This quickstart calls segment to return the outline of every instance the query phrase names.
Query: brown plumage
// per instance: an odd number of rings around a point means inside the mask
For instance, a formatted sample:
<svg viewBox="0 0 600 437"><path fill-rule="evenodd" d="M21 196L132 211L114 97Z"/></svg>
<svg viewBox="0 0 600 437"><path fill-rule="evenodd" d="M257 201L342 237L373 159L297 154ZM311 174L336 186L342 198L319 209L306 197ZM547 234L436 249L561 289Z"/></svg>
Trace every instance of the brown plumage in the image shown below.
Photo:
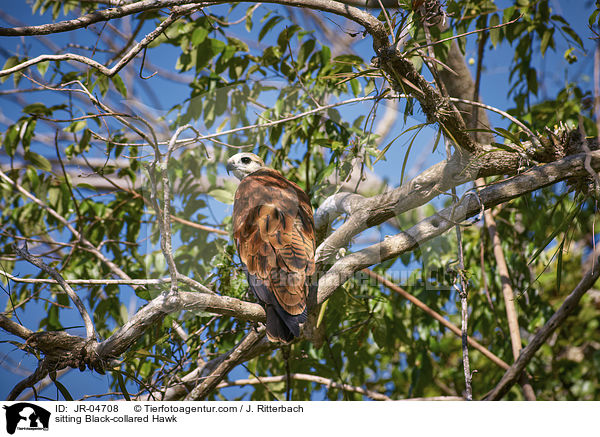
<svg viewBox="0 0 600 437"><path fill-rule="evenodd" d="M227 170L232 170L241 181L235 194L233 213L233 234L240 258L247 272L250 287L265 309L267 317L267 334L270 340L288 342L299 335L299 325L306 321L306 306L310 277L315 271L314 256L315 244L313 214L308 196L298 185L286 179L277 171L266 167L256 155L243 153L234 156L228 161Z"/></svg>

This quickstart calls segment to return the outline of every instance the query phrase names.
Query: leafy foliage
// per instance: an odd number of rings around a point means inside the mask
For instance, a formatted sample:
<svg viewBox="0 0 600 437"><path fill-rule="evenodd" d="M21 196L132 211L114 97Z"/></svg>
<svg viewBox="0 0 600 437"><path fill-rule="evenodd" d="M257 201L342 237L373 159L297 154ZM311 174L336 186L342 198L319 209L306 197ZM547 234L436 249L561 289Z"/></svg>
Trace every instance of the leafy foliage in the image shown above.
<svg viewBox="0 0 600 437"><path fill-rule="evenodd" d="M168 139L177 128L190 124L202 133L230 131L216 138L190 141L177 148L167 170L172 189L174 257L179 272L224 295L250 301L246 280L229 236L230 217L214 212L230 201L236 185L224 177L222 163L237 150L254 151L307 191L315 208L354 176L353 183L386 158L397 162L398 183L406 181L410 158L430 120L380 138L373 126L377 111L311 110L343 99L383 97L386 86L381 72L368 64L371 53L340 46L281 7L232 5L181 18L149 46L148 53L176 53L170 70L189 79L184 98L153 119L120 101L137 97L144 86L124 72L109 78L92 69L56 62L38 64L34 77L53 87L78 80L95 97L112 105L118 115L103 117L89 101L69 92L27 101L18 115L3 127L1 167L5 174L67 221L69 226L0 179L0 269L14 276L44 278L46 273L29 269L14 257L13 242L23 240L67 279L108 279L115 271L86 248L77 232L133 279L165 278L169 271L159 245L159 228L148 180L154 173L146 140L117 120L122 116L143 133ZM317 342L301 341L291 345L289 363L293 372L311 374L385 394L392 399L462 394L464 382L460 339L428 314L362 273L355 274L321 307ZM527 194L494 210L514 290L525 345L578 283L595 247L595 193L574 192L566 183ZM451 19L449 30L430 29L435 40L520 19L514 24L490 29L490 51L508 52L510 114L540 133L561 123L573 128L581 124L587 135L596 136L591 90L571 76L560 91L542 89L538 61L566 44L563 68L570 69L585 46L584 37L545 1L519 0L503 10L495 1L453 0L446 2ZM169 314L132 345L109 377L111 388L127 398L168 388L203 363L232 349L253 326L244 320L195 311ZM576 311L528 365L538 399L598 399L600 395L600 299L596 290L585 297ZM508 364L513 362L501 287L489 238L482 223L461 228L469 284L470 334ZM461 325L455 284L457 243L450 233L422 245L416 251L372 267L375 272L401 283L408 292L456 325ZM111 284L78 286L100 338L108 338L131 317L135 310L164 290L158 286L130 287ZM56 285L19 283L2 278L7 297L4 315L42 312L33 329L49 331L75 330L69 298ZM427 43L427 33L408 2L399 2L400 7L389 15L397 36L408 35L404 46L415 66L426 75L422 53L413 50ZM471 350L474 398L482 398L504 373L477 350ZM214 390L209 399L285 399L285 382L238 389ZM364 396L305 381L292 382L295 400L327 399L360 400ZM91 2L36 0L31 11L56 19L93 10ZM279 349L248 361L241 371L250 376L286 375L286 364ZM447 201L443 198L392 219L375 230L382 235L407 229ZM139 29L155 28L166 17L157 10L132 17ZM495 130L509 151L522 128L509 123ZM400 119L421 118L420 108L413 99L404 100ZM436 60L446 63L451 41L432 47ZM25 76L17 72L4 86L25 87ZM18 54L6 57L5 70L29 57ZM71 396L72 388L54 381L63 398ZM520 389L514 386L507 399L523 399ZM590 15L590 25L597 26L598 9ZM356 240L345 250L353 252L362 244ZM76 167L84 168L85 177L77 177ZM189 335L178 335L177 325ZM466 38L458 39L464 51Z"/></svg>

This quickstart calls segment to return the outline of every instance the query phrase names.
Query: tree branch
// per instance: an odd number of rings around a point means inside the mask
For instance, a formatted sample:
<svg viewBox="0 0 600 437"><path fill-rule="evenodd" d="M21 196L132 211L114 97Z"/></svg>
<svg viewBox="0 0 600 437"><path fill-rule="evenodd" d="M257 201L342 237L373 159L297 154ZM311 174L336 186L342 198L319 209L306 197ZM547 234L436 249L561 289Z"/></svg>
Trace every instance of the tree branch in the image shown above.
<svg viewBox="0 0 600 437"><path fill-rule="evenodd" d="M568 156L555 162L533 168L521 174L491 185L481 190L476 194L469 191L456 205L444 209L432 216L425 219L406 231L385 239L381 242L351 254L339 260L325 273L319 279L318 292L315 303L320 304L329 298L333 292L351 276L355 271L384 261L416 248L422 243L445 232L460 221L478 214L484 209L503 203L538 189L572 177L588 175L583 162L587 155L592 166L596 170L600 168L600 150Z"/></svg>
<svg viewBox="0 0 600 437"><path fill-rule="evenodd" d="M300 381L306 381L324 385L328 387L342 390L348 392L358 393L375 400L390 401L393 400L384 394L376 392L360 387L354 386L347 384L341 384L336 382L331 379L322 377L321 376L298 373L292 373L288 376L292 379ZM223 382L217 385L217 389L235 386L252 385L275 383L286 381L288 375L280 375L278 376L268 376L250 379L241 379L230 382Z"/></svg>
<svg viewBox="0 0 600 437"><path fill-rule="evenodd" d="M86 27L96 23L101 22L134 14L145 11L153 10L185 4L195 3L198 7L204 4L191 1L167 1L143 0L126 5L93 12L79 17L75 19L33 26L24 26L9 28L0 27L0 36L21 36L44 35L53 34L70 31Z"/></svg>
<svg viewBox="0 0 600 437"><path fill-rule="evenodd" d="M441 194L464 183L474 181L479 177L497 175L508 175L516 173L522 164L523 158L520 154L504 151L492 146L480 146L481 153L472 155L457 151L451 158L438 163L425 170L411 180L394 189L373 197L361 199L359 195L335 194L332 199L326 199L323 204L315 213L316 235L321 239L325 236L332 221L343 213L350 215L348 219L328 237L316 250L316 259L320 262L325 262L341 248L347 246L353 237L366 229L380 224L394 217L424 204Z"/></svg>
<svg viewBox="0 0 600 437"><path fill-rule="evenodd" d="M0 314L0 327L6 331L23 339L26 340L34 333L27 328L15 322L11 319L3 314Z"/></svg>
<svg viewBox="0 0 600 437"><path fill-rule="evenodd" d="M222 1L198 2L191 0L144 0L117 7L93 12L82 16L75 19L35 26L29 26L9 28L0 28L0 36L21 36L42 35L65 32L86 27L92 24L126 16L145 11L188 5L195 8L227 3ZM387 32L381 22L371 15L358 8L337 1L325 0L266 0L261 3L272 3L298 7L305 7L335 14L345 17L363 26L373 37L378 47L387 42Z"/></svg>
<svg viewBox="0 0 600 437"><path fill-rule="evenodd" d="M10 68L4 70L0 70L0 77L6 76L17 72L39 63L47 61L56 61L67 60L76 61L90 66L96 69L101 73L109 77L114 76L136 56L140 51L146 47L167 29L174 22L183 15L193 11L189 8L182 12L172 13L155 29L151 32L139 43L133 46L112 68L108 68L102 64L94 60L84 56L71 53L67 53L55 55L44 54L16 65Z"/></svg>
<svg viewBox="0 0 600 437"><path fill-rule="evenodd" d="M8 402L14 400L26 389L33 386L37 383L42 380L47 376L49 372L46 365L43 359L38 365L35 371L29 376L20 382L12 389L7 398Z"/></svg>

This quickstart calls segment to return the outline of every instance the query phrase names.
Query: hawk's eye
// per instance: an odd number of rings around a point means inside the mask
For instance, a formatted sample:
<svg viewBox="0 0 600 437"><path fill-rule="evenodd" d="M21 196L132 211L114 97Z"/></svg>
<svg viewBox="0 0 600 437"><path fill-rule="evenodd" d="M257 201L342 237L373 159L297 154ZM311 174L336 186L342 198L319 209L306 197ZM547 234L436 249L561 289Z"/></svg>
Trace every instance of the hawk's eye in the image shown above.
<svg viewBox="0 0 600 437"><path fill-rule="evenodd" d="M251 161L252 160L248 157L244 157L240 159L243 164L249 164Z"/></svg>

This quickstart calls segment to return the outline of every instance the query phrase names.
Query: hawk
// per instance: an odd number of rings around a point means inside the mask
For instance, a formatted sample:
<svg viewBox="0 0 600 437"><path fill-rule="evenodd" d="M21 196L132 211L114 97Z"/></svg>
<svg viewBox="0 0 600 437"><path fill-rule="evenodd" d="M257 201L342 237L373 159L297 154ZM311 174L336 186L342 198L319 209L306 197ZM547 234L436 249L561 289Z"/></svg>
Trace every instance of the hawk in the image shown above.
<svg viewBox="0 0 600 437"><path fill-rule="evenodd" d="M309 279L315 270L314 254L315 250L315 235L313 215L309 197L298 185L284 178L280 172L265 166L261 158L251 153L238 153L227 161L227 172L232 172L241 181L236 191L233 209L233 236L251 289L266 312L266 329L269 340L287 343L300 335L299 325L305 322L307 317L306 305L309 287Z"/></svg>

